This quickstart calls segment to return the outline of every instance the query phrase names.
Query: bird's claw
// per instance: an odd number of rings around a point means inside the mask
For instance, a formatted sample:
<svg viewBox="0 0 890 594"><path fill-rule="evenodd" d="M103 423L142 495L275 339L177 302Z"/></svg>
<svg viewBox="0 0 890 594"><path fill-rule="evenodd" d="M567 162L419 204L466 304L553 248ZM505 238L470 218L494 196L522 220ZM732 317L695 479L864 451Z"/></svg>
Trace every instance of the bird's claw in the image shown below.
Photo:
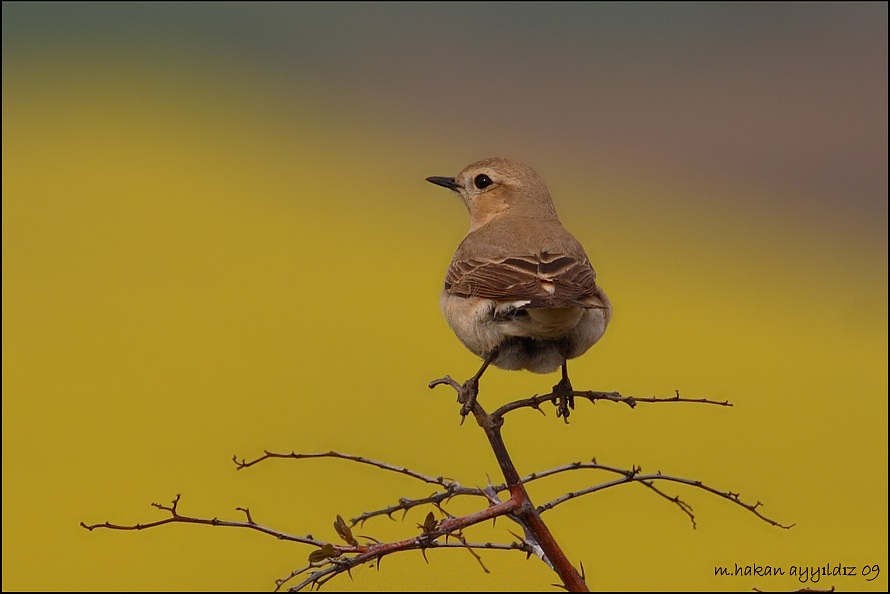
<svg viewBox="0 0 890 594"><path fill-rule="evenodd" d="M557 408L557 418L562 417L567 425L570 414L570 410L574 410L574 390L568 378L564 377L560 382L553 386L554 403Z"/></svg>
<svg viewBox="0 0 890 594"><path fill-rule="evenodd" d="M462 404L460 412L462 424L466 417L472 410L475 405L478 394L478 378L474 377L467 380L458 390L458 402Z"/></svg>

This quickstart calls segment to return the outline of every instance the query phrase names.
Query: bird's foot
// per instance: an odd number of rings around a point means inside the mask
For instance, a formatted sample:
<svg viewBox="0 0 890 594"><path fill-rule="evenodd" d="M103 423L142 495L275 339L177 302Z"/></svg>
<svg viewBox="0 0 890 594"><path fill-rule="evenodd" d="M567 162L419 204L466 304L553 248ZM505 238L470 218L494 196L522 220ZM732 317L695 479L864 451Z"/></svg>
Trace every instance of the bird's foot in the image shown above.
<svg viewBox="0 0 890 594"><path fill-rule="evenodd" d="M470 413L475 405L478 394L478 378L474 376L466 381L460 388L458 391L458 402L462 404L460 412L461 416L461 424L462 424L467 415Z"/></svg>
<svg viewBox="0 0 890 594"><path fill-rule="evenodd" d="M553 386L553 390L552 394L555 396L554 403L557 408L557 418L562 417L567 425L570 414L570 410L574 410L574 390L567 376L566 376Z"/></svg>
<svg viewBox="0 0 890 594"><path fill-rule="evenodd" d="M462 405L460 411L462 424L466 417L474 408L478 394L479 377L475 376L460 384L449 376L431 381L428 387L433 388L438 385L445 384L450 386L458 393L457 401Z"/></svg>

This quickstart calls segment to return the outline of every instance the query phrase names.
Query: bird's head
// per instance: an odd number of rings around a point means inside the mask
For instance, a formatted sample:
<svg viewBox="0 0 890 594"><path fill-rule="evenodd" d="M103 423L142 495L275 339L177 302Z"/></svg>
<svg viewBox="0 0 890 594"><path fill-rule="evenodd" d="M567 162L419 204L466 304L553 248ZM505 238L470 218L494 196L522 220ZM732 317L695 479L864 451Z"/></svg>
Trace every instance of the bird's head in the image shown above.
<svg viewBox="0 0 890 594"><path fill-rule="evenodd" d="M427 181L450 189L458 193L466 205L471 217L471 232L494 220L505 216L522 217L557 220L557 216L547 187L534 170L520 162L504 158L497 157L476 162L466 167L455 177L427 177Z"/></svg>

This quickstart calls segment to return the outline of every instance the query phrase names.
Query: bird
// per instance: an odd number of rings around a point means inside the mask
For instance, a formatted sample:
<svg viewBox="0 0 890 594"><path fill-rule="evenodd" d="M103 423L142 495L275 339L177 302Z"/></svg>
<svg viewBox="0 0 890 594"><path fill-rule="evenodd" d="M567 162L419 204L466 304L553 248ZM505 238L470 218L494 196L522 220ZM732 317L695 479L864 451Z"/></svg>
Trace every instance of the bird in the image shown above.
<svg viewBox="0 0 890 594"><path fill-rule="evenodd" d="M574 407L572 386L568 376L567 361L583 354L602 337L612 317L612 304L597 282L596 273L582 245L560 222L549 191L541 177L529 165L510 159L496 156L470 164L455 177L431 176L426 181L451 190L460 196L469 212L471 229L456 250L447 271L440 299L440 307L448 324L463 345L483 360L480 370L457 390L463 418L474 409L480 378L490 365L507 370L526 370L543 374L562 368L562 379L553 389L558 416L568 422L569 410Z"/></svg>

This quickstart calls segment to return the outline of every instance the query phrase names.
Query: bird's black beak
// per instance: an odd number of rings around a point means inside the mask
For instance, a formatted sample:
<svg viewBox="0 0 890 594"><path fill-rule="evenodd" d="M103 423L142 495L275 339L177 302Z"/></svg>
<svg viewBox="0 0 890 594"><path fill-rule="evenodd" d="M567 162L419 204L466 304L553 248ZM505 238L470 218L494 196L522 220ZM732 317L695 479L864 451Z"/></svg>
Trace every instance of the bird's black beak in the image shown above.
<svg viewBox="0 0 890 594"><path fill-rule="evenodd" d="M450 177L445 177L434 176L426 178L428 182L456 191L458 191L461 186L457 183L455 179Z"/></svg>

